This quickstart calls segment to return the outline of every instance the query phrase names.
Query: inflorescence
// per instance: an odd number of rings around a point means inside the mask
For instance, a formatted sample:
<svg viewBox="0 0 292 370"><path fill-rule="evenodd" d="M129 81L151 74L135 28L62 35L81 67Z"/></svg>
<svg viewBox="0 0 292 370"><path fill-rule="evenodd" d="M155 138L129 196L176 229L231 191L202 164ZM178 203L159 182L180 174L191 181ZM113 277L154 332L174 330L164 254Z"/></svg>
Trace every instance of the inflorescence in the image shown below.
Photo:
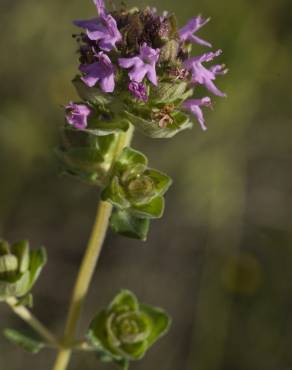
<svg viewBox="0 0 292 370"><path fill-rule="evenodd" d="M197 86L203 87L216 96L225 97L215 84L216 76L225 74L227 70L223 64L206 65L221 55L221 50L209 51L198 56L191 54L194 44L202 48L212 48L211 44L199 37L196 33L210 21L200 16L192 18L182 29L178 27L175 15L167 12L160 15L156 9L148 7L144 9L122 7L118 10L107 11L102 0L94 0L98 16L88 20L77 20L73 23L82 30L74 36L78 44L79 66L79 74L74 78L73 83L82 101L72 102L65 106L66 114L66 122L62 132L62 143L58 151L65 173L75 176L91 184L100 186L102 199L111 203L114 209L111 219L111 228L119 234L144 240L147 236L150 219L162 217L164 209L164 196L171 184L171 179L165 174L148 166L147 158L141 153L131 148L125 148L117 157L113 154L121 133L129 133L131 126L151 138L170 138L182 131L193 127L194 118L198 121L202 129L206 130L202 107L212 107L211 96L198 97Z"/></svg>
<svg viewBox="0 0 292 370"><path fill-rule="evenodd" d="M209 48L213 47L210 43L200 38L196 33L210 21L200 16L193 18L182 28L178 28L175 16L167 11L160 16L156 9L148 7L142 10L137 8L129 9L123 8L109 12L105 8L103 0L94 0L98 16L89 20L78 20L73 23L82 29L81 33L75 36L79 45L78 49L80 64L79 69L81 73L80 80L89 88L98 87L102 93L109 94L117 98L124 104L125 110L155 124L159 128L176 132L191 126L188 117L193 115L201 125L202 129L206 129L205 122L201 107L212 107L210 96L193 98L193 93L196 86L202 85L211 93L218 96L226 96L216 86L214 82L218 75L224 75L227 71L224 65L218 64L208 67L204 64L211 62L222 53L220 49L214 52L208 52L198 56L192 56L192 45L197 44ZM87 119L90 111L83 105L71 104L66 106L68 123L79 129L87 128ZM154 137L168 137L169 135L158 134ZM138 121L130 122L136 126L141 126ZM167 89L171 86L171 91L167 93ZM90 105L89 110L95 110Z"/></svg>

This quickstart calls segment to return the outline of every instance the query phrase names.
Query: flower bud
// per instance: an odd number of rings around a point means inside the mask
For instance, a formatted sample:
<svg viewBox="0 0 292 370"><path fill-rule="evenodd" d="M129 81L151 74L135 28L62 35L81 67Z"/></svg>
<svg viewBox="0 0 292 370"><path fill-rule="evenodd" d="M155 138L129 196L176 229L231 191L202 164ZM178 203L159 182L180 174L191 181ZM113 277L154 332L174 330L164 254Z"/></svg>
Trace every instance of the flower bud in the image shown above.
<svg viewBox="0 0 292 370"><path fill-rule="evenodd" d="M135 295L131 292L127 290L122 290L114 299L108 307L100 312L91 323L88 334L88 339L102 357L107 356L107 360L111 360L119 363L122 361L138 360L142 358L148 349L162 336L168 331L171 321L167 314L163 310L139 303Z"/></svg>
<svg viewBox="0 0 292 370"><path fill-rule="evenodd" d="M46 253L44 248L32 251L31 252L27 241L21 241L10 246L6 241L0 241L0 301L2 301L12 297L19 298L24 296L29 293L37 279L42 269L46 262Z"/></svg>
<svg viewBox="0 0 292 370"><path fill-rule="evenodd" d="M146 157L141 153L131 148L125 148L115 164L108 184L102 192L102 199L110 202L118 208L129 212L136 217L145 218L157 218L161 217L164 209L164 200L163 196L171 184L171 179L166 175L156 170L152 169L147 166L148 162Z"/></svg>

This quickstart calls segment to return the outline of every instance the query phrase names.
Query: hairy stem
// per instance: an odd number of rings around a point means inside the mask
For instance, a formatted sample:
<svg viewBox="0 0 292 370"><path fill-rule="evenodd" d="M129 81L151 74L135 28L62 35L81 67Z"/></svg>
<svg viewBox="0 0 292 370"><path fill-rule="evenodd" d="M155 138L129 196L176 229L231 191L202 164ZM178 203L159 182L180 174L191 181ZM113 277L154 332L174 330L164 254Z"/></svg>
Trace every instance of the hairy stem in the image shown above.
<svg viewBox="0 0 292 370"><path fill-rule="evenodd" d="M59 344L57 340L53 334L35 317L33 315L26 307L21 305L17 305L18 302L16 298L9 298L5 301L11 308L14 312L17 315L22 319L38 333L48 344L53 346L54 347L59 347Z"/></svg>
<svg viewBox="0 0 292 370"><path fill-rule="evenodd" d="M83 304L86 297L93 274L100 254L107 230L110 216L112 211L112 206L109 202L100 201L95 222L92 231L88 244L79 272L73 292L70 306L61 349L58 354L53 370L65 370L69 363L72 353L72 344L74 343L77 326ZM131 141L133 133L133 127L131 126L127 132L119 134L119 136L113 153L112 166L124 147L128 146Z"/></svg>

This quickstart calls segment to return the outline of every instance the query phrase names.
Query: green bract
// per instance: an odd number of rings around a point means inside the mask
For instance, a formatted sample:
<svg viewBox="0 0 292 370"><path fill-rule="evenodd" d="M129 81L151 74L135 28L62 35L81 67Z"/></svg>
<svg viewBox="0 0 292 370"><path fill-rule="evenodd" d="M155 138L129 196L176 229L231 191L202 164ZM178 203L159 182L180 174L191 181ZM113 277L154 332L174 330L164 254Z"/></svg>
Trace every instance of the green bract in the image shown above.
<svg viewBox="0 0 292 370"><path fill-rule="evenodd" d="M62 143L60 147L57 151L58 156L61 160L62 165L65 173L76 176L89 183L95 185L103 185L106 176L111 163L111 157L112 151L110 150L115 140L115 135L98 136L86 130L80 131L70 127L65 127L62 132Z"/></svg>
<svg viewBox="0 0 292 370"><path fill-rule="evenodd" d="M18 242L10 246L6 241L0 241L0 301L6 300L8 298L15 297L17 298L22 297L29 293L37 279L46 261L46 253L44 248L36 250L30 251L29 244L27 241Z"/></svg>
<svg viewBox="0 0 292 370"><path fill-rule="evenodd" d="M178 110L171 111L171 115L162 109L156 108L151 109L147 108L143 108L145 109L133 110L131 112L125 111L128 118L137 129L145 135L155 139L158 138L170 138L176 135L177 133L186 129L192 128L193 124L189 119L187 115Z"/></svg>
<svg viewBox="0 0 292 370"><path fill-rule="evenodd" d="M147 350L163 335L168 331L171 321L169 317L163 310L142 304L140 304L134 294L127 290L122 290L114 299L108 307L109 308L103 310L95 317L90 326L88 334L88 338L90 342L97 350L104 361L115 361L123 366L130 360L138 360L142 358Z"/></svg>
<svg viewBox="0 0 292 370"><path fill-rule="evenodd" d="M157 87L153 86L149 87L149 100L146 104L138 102L123 91L118 90L112 95L103 93L98 87L87 87L78 76L72 81L81 99L87 102L93 112L90 117L88 127L85 131L98 135L105 135L121 131L127 131L130 122L142 133L152 138L171 138L181 131L192 128L193 124L181 108L181 103L193 94L193 89L190 89L187 82L178 80L169 79L159 83Z"/></svg>
<svg viewBox="0 0 292 370"><path fill-rule="evenodd" d="M115 164L112 171L108 186L102 192L102 199L110 202L119 209L125 210L133 216L140 218L161 218L164 208L164 200L163 196L171 184L171 179L165 174L159 171L152 169L147 166L148 162L146 157L142 153L130 148L125 148Z"/></svg>

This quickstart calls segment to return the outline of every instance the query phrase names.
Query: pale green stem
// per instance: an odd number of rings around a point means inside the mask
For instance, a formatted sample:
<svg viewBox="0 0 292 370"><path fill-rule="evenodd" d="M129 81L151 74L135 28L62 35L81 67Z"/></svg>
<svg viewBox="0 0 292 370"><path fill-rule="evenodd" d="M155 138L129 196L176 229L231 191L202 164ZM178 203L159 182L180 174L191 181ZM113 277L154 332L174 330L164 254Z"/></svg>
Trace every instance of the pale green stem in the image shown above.
<svg viewBox="0 0 292 370"><path fill-rule="evenodd" d="M93 274L100 254L107 230L110 216L112 211L112 206L109 202L100 201L95 222L79 272L73 292L67 320L66 326L62 343L62 347L59 351L53 370L65 370L69 363L72 353L72 344L74 343L77 326L83 304L86 297ZM131 141L133 133L133 127L131 126L127 132L119 135L113 154L112 166L124 147L128 146Z"/></svg>
<svg viewBox="0 0 292 370"><path fill-rule="evenodd" d="M11 308L14 312L17 315L36 331L48 344L53 346L54 347L59 347L59 344L57 340L53 334L35 317L33 315L25 306L20 305L18 306L18 302L16 298L9 298L5 300L7 301L6 302Z"/></svg>

